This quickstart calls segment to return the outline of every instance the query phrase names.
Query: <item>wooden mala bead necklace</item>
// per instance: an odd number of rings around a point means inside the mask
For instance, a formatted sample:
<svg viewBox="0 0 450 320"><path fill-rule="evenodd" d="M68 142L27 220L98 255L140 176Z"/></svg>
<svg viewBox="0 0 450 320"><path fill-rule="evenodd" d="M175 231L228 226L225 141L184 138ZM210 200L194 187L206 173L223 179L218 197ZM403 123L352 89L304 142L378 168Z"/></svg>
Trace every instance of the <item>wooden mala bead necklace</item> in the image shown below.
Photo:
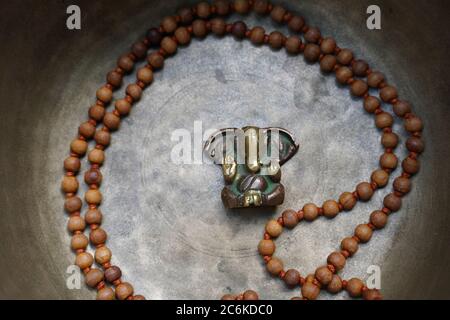
<svg viewBox="0 0 450 320"><path fill-rule="evenodd" d="M201 2L191 8L183 8L175 15L164 18L159 27L150 29L144 39L133 44L130 51L118 59L116 68L107 74L106 84L96 91L97 102L88 111L89 120L79 125L78 136L70 144L70 156L64 160L65 175L62 182L62 190L65 195L65 211L69 214L68 229L72 235L71 248L76 253L75 264L84 272L87 286L97 289L97 299L143 300L144 296L135 294L133 286L123 280L121 269L111 263L112 252L106 245L107 233L101 226L103 217L100 207L102 200L100 189L102 178L101 167L105 161L105 149L110 145L112 132L118 129L122 118L129 114L133 104L139 100L145 88L153 82L154 72L164 67L164 61L181 47L189 44L192 37L203 38L211 34L220 37L231 35L237 39L247 39L255 45L267 45L274 49L284 48L291 55L303 55L307 62L319 64L324 73L334 74L338 82L349 87L351 95L362 99L364 109L375 116L375 124L382 134L381 142L385 152L380 156L379 166L368 180L357 185L354 191L343 192L338 199L325 201L322 205L306 204L299 210L285 210L278 219L271 220L266 224L262 239L257 247L270 274L281 279L290 288L299 287L301 295L292 300L317 299L322 289L334 294L345 290L353 298L362 298L370 300L381 299L379 290L369 288L358 278L343 280L338 274L345 266L347 261L358 251L360 245L369 242L374 232L384 228L390 215L401 209L403 198L412 188L411 179L420 169L419 155L425 150L422 136L423 124L420 118L412 113L411 105L398 97L397 89L389 84L381 72L373 70L366 61L355 58L351 50L340 48L332 37L323 37L318 28L307 25L304 18L266 0L240 0L230 1L218 0L213 3ZM340 212L352 210L358 201L369 201L377 190L387 186L391 174L400 163L394 151L399 143L399 136L393 132L394 116L382 108L382 102L392 105L393 113L404 122L404 127L410 136L406 141L407 157L401 162L402 172L393 182L393 191L385 197L382 206L371 214L368 222L357 226L352 234L342 240L339 249L329 255L323 265L318 267L313 274L303 276L297 269L285 270L282 261L274 255L276 250L275 239L280 236L284 228L293 229L303 221L311 222L322 216L329 219L336 217ZM286 24L292 33L289 37L275 30L268 35L263 27L256 26L251 28L241 21L229 23L223 19L231 13L246 14L251 11L268 16L277 23ZM133 71L136 62L145 59L148 63L136 71L136 81L126 87L124 98L115 101L113 111L106 111L107 107L112 101L114 91L121 87L123 77ZM90 168L84 172L84 180L89 188L84 197L89 209L81 216L82 198L77 195L79 187L78 174L81 168L81 158L87 154ZM223 300L254 300L259 298L256 292L249 290L241 294L222 296ZM90 242L96 248L93 255L86 250ZM95 147L88 151L88 142L95 139ZM368 94L370 89L378 89L378 96ZM89 236L85 235L86 228L90 230Z"/></svg>

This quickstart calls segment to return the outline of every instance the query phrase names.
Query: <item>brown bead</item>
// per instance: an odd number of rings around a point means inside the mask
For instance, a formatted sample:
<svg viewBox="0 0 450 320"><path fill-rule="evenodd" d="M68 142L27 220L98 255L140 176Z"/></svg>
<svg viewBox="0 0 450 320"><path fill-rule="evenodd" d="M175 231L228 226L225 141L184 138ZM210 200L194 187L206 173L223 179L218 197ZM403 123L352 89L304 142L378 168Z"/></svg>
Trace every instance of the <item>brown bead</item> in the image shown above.
<svg viewBox="0 0 450 320"><path fill-rule="evenodd" d="M423 140L417 137L411 137L407 139L406 146L408 150L408 151L417 153L419 154L423 152L425 148L425 144L424 144Z"/></svg>
<svg viewBox="0 0 450 320"><path fill-rule="evenodd" d="M315 276L320 283L325 286L329 284L331 282L333 275L333 273L329 270L327 266L323 266L318 268L315 273Z"/></svg>
<svg viewBox="0 0 450 320"><path fill-rule="evenodd" d="M371 228L366 224L360 224L362 225L358 225L355 230L355 236L360 239L361 242L363 243L367 243L371 239L373 232Z"/></svg>
<svg viewBox="0 0 450 320"><path fill-rule="evenodd" d="M111 101L112 97L112 90L106 87L101 87L101 88L97 90L97 99L105 103L109 103Z"/></svg>
<svg viewBox="0 0 450 320"><path fill-rule="evenodd" d="M265 231L272 237L277 237L280 235L281 235L283 229L281 225L279 224L277 220L270 220L266 225Z"/></svg>
<svg viewBox="0 0 450 320"><path fill-rule="evenodd" d="M180 45L186 45L190 42L191 38L190 34L187 29L188 28L182 27L178 27L180 28L177 28L174 34L175 37L177 41Z"/></svg>
<svg viewBox="0 0 450 320"><path fill-rule="evenodd" d="M296 227L299 222L299 220L296 211L292 210L285 210L282 214L283 223L285 227L291 229L295 227Z"/></svg>
<svg viewBox="0 0 450 320"><path fill-rule="evenodd" d="M68 231L72 233L78 231L84 231L86 226L86 224L84 218L79 216L71 216L68 222Z"/></svg>
<svg viewBox="0 0 450 320"><path fill-rule="evenodd" d="M319 46L315 44L310 43L306 45L304 51L304 56L307 61L311 63L318 61L319 58L321 53L320 51L320 47Z"/></svg>
<svg viewBox="0 0 450 320"><path fill-rule="evenodd" d="M137 79L147 85L153 82L153 72L150 68L146 67L143 67L139 69L137 73ZM122 100L124 100L123 98ZM117 107L117 104L116 105Z"/></svg>
<svg viewBox="0 0 450 320"><path fill-rule="evenodd" d="M352 68L355 75L361 77L365 77L368 69L369 69L368 63L362 60L357 60L352 64Z"/></svg>
<svg viewBox="0 0 450 320"><path fill-rule="evenodd" d="M359 97L364 96L367 92L368 90L368 86L366 82L358 79L359 80L355 80L351 85L351 91L352 95Z"/></svg>
<svg viewBox="0 0 450 320"><path fill-rule="evenodd" d="M96 129L94 125L92 123L88 122L83 122L79 127L79 134L87 139L88 139L92 138L95 133Z"/></svg>
<svg viewBox="0 0 450 320"><path fill-rule="evenodd" d="M420 164L419 160L415 159L410 158L412 157L408 157L403 160L402 165L403 171L409 174L413 175L419 172L420 168Z"/></svg>
<svg viewBox="0 0 450 320"><path fill-rule="evenodd" d="M230 10L230 6L228 1L226 0L215 0L214 3L214 4L216 8L216 13L221 16L224 16L229 14Z"/></svg>
<svg viewBox="0 0 450 320"><path fill-rule="evenodd" d="M338 53L337 58L339 63L343 65L349 65L351 62L353 58L353 54L351 50L347 49L343 49Z"/></svg>
<svg viewBox="0 0 450 320"><path fill-rule="evenodd" d="M259 242L258 249L259 253L263 256L270 256L274 253L276 248L275 243L271 240L262 240Z"/></svg>
<svg viewBox="0 0 450 320"><path fill-rule="evenodd" d="M82 200L78 197L71 197L67 199L66 198L64 206L65 210L69 213L79 212L82 206Z"/></svg>
<svg viewBox="0 0 450 320"><path fill-rule="evenodd" d="M269 273L275 276L277 276L279 275L281 271L283 271L284 266L282 262L282 261L277 258L272 258L267 264L267 266L266 266Z"/></svg>
<svg viewBox="0 0 450 320"><path fill-rule="evenodd" d="M341 84L346 84L348 80L352 78L353 74L353 73L350 68L346 67L340 67L336 72L336 77L337 81Z"/></svg>
<svg viewBox="0 0 450 320"><path fill-rule="evenodd" d="M114 300L115 296L114 290L109 287L104 287L97 292L97 296L96 299L99 300Z"/></svg>
<svg viewBox="0 0 450 320"><path fill-rule="evenodd" d="M368 96L364 101L364 109L369 113L373 113L380 107L381 103L379 99L373 96Z"/></svg>
<svg viewBox="0 0 450 320"><path fill-rule="evenodd" d="M104 151L102 150L97 149L93 149L89 152L88 159L92 164L95 164L102 165L105 159Z"/></svg>
<svg viewBox="0 0 450 320"><path fill-rule="evenodd" d="M343 287L341 278L337 275L333 275L331 282L329 283L327 287L327 291L332 294L334 294L339 293L342 289Z"/></svg>
<svg viewBox="0 0 450 320"><path fill-rule="evenodd" d="M250 33L250 40L253 44L258 45L263 43L265 34L265 29L257 26L252 29Z"/></svg>
<svg viewBox="0 0 450 320"><path fill-rule="evenodd" d="M394 149L397 147L399 140L399 139L398 135L392 132L385 132L387 133L383 133L381 142L384 147L387 148Z"/></svg>
<svg viewBox="0 0 450 320"><path fill-rule="evenodd" d="M246 14L249 12L250 6L249 1L247 0L234 0L234 10L239 14Z"/></svg>
<svg viewBox="0 0 450 320"><path fill-rule="evenodd" d="M384 169L390 169L392 170L396 168L398 164L398 160L397 156L391 153L385 153L381 156L380 161L380 166Z"/></svg>
<svg viewBox="0 0 450 320"><path fill-rule="evenodd" d="M117 65L126 72L129 72L133 70L134 66L134 61L127 55L122 55L118 60Z"/></svg>
<svg viewBox="0 0 450 320"><path fill-rule="evenodd" d="M94 135L94 139L97 143L98 144L104 146L108 146L110 143L111 138L111 134L108 132L104 130L97 130L96 134Z"/></svg>
<svg viewBox="0 0 450 320"><path fill-rule="evenodd" d="M282 23L285 15L286 13L286 11L282 6L278 5L277 5L273 7L273 8L270 15L271 17L275 22Z"/></svg>
<svg viewBox="0 0 450 320"><path fill-rule="evenodd" d="M317 299L318 295L320 294L320 290L319 287L312 283L308 282L309 283L306 283L302 286L301 291L303 298L305 298L309 300L313 300Z"/></svg>
<svg viewBox="0 0 450 320"><path fill-rule="evenodd" d="M161 47L167 54L171 55L175 53L176 53L177 49L178 46L176 41L175 41L170 37L164 37L162 41L161 42Z"/></svg>
<svg viewBox="0 0 450 320"><path fill-rule="evenodd" d="M104 278L104 275L102 271L96 268L92 269L87 273L85 277L85 281L88 286L92 288L96 287Z"/></svg>
<svg viewBox="0 0 450 320"><path fill-rule="evenodd" d="M107 82L113 86L114 87L119 87L122 83L123 75L116 71L112 71L108 73L107 78Z"/></svg>
<svg viewBox="0 0 450 320"><path fill-rule="evenodd" d="M323 203L323 212L324 216L330 219L335 217L336 216L337 216L340 211L340 209L338 203L334 200L329 200Z"/></svg>
<svg viewBox="0 0 450 320"><path fill-rule="evenodd" d="M375 116L375 123L377 128L380 129L389 128L393 126L394 120L391 114L390 114L386 112L381 112Z"/></svg>
<svg viewBox="0 0 450 320"><path fill-rule="evenodd" d="M300 51L300 47L302 43L299 37L297 36L289 36L286 40L285 45L286 51L291 54L298 54Z"/></svg>
<svg viewBox="0 0 450 320"><path fill-rule="evenodd" d="M224 294L226 295L222 296L221 300L227 301L231 301L236 300L236 296L231 294Z"/></svg>
<svg viewBox="0 0 450 320"><path fill-rule="evenodd" d="M72 152L77 154L81 156L85 154L87 150L88 146L87 142L83 140L78 139L74 139L76 140L73 140L70 147Z"/></svg>
<svg viewBox="0 0 450 320"><path fill-rule="evenodd" d="M142 94L142 88L138 85L134 83L130 84L129 84L126 89L126 93L130 96L136 101L140 99Z"/></svg>
<svg viewBox="0 0 450 320"><path fill-rule="evenodd" d="M343 239L341 243L341 248L344 250L348 251L350 254L351 255L355 254L358 250L359 246L358 242L352 237L348 237L344 239Z"/></svg>
<svg viewBox="0 0 450 320"><path fill-rule="evenodd" d="M248 290L244 292L243 296L243 300L252 301L260 300L258 295L255 291L251 290Z"/></svg>
<svg viewBox="0 0 450 320"><path fill-rule="evenodd" d="M399 211L400 210L402 205L402 201L400 197L396 196L393 192L385 197L383 202L384 206L393 212Z"/></svg>
<svg viewBox="0 0 450 320"><path fill-rule="evenodd" d="M327 259L327 263L335 267L336 271L340 271L341 270L345 267L346 263L346 259L341 252L334 252L330 254Z"/></svg>
<svg viewBox="0 0 450 320"><path fill-rule="evenodd" d="M192 8L182 8L178 10L178 16L180 17L180 21L183 25L187 25L191 23L193 21L194 17L193 13L191 9Z"/></svg>
<svg viewBox="0 0 450 320"><path fill-rule="evenodd" d="M144 301L147 299L142 295L135 295L132 300L137 301Z"/></svg>
<svg viewBox="0 0 450 320"><path fill-rule="evenodd" d="M117 286L115 291L116 297L119 300L124 300L133 295L134 290L130 283L124 282Z"/></svg>
<svg viewBox="0 0 450 320"><path fill-rule="evenodd" d="M327 55L320 61L320 65L321 71L328 73L333 71L337 63L337 60L335 56L333 55Z"/></svg>
<svg viewBox="0 0 450 320"><path fill-rule="evenodd" d="M353 209L356 204L357 201L355 197L352 193L348 192L343 192L339 198L339 202L346 211L349 211Z"/></svg>
<svg viewBox="0 0 450 320"><path fill-rule="evenodd" d="M204 19L209 17L209 16L211 13L211 8L208 2L201 2L197 4L196 9L197 16Z"/></svg>
<svg viewBox="0 0 450 320"><path fill-rule="evenodd" d="M231 31L232 35L238 39L242 39L245 38L247 30L247 26L244 22L240 21L236 21L238 22L233 23Z"/></svg>
<svg viewBox="0 0 450 320"><path fill-rule="evenodd" d="M379 169L375 171L374 171L371 176L371 181L375 183L379 188L382 188L386 186L389 180L389 175L385 170Z"/></svg>
<svg viewBox="0 0 450 320"><path fill-rule="evenodd" d="M269 4L268 0L255 0L254 3L253 8L255 12L262 15L267 13L268 11Z"/></svg>
<svg viewBox="0 0 450 320"><path fill-rule="evenodd" d="M88 204L93 204L97 205L101 203L102 199L102 195L99 190L95 189L89 189L85 194L85 199Z"/></svg>
<svg viewBox="0 0 450 320"><path fill-rule="evenodd" d="M304 37L307 42L313 43L317 43L321 37L321 33L319 29L315 27L311 27L313 28L309 28L309 29L304 35Z"/></svg>
<svg viewBox="0 0 450 320"><path fill-rule="evenodd" d="M120 125L120 117L116 116L115 114L111 112L107 112L104 117L103 122L106 127L112 131L114 131L118 129Z"/></svg>
<svg viewBox="0 0 450 320"><path fill-rule="evenodd" d="M381 229L385 227L387 223L388 219L388 217L383 211L379 211L379 210L371 213L370 217L370 221L377 229Z"/></svg>
<svg viewBox="0 0 450 320"><path fill-rule="evenodd" d="M283 279L287 286L292 288L298 285L299 285L301 276L299 272L297 270L293 269L289 269L288 272L287 270Z"/></svg>
<svg viewBox="0 0 450 320"><path fill-rule="evenodd" d="M159 28L153 28L149 29L146 35L147 38L149 42L150 46L159 46L160 43L163 37L162 33L157 29Z"/></svg>
<svg viewBox="0 0 450 320"><path fill-rule="evenodd" d="M105 279L110 283L112 283L122 277L122 273L120 268L116 266L111 266L111 267L105 270Z"/></svg>
<svg viewBox="0 0 450 320"><path fill-rule="evenodd" d="M101 106L97 105L93 105L89 110L89 117L93 119L93 120L100 121L102 120L105 113L105 108Z"/></svg>
<svg viewBox="0 0 450 320"><path fill-rule="evenodd" d="M368 289L363 292L363 299L366 300L382 300L382 296L379 290L375 289Z"/></svg>
<svg viewBox="0 0 450 320"><path fill-rule="evenodd" d="M78 181L75 177L71 176L65 176L62 181L61 186L63 192L68 193L76 193L78 189L79 185Z"/></svg>
<svg viewBox="0 0 450 320"><path fill-rule="evenodd" d="M274 49L278 49L282 47L283 46L284 36L283 34L277 31L274 31L270 33L269 38L269 45Z"/></svg>
<svg viewBox="0 0 450 320"><path fill-rule="evenodd" d="M194 21L192 25L194 35L199 38L203 38L207 35L208 31L206 26L206 22L203 20L198 20L198 19Z"/></svg>
<svg viewBox="0 0 450 320"><path fill-rule="evenodd" d="M121 116L125 116L129 114L131 110L131 104L125 99L120 99L116 101L115 105L115 109ZM149 78L149 74L145 75L142 74L145 72L141 71L138 73L138 77L144 78L148 80ZM151 70L147 68L142 68L141 70L143 69L150 70L151 73ZM141 79L139 79L139 80L145 82ZM154 75L150 76L153 77L153 76Z"/></svg>
<svg viewBox="0 0 450 320"><path fill-rule="evenodd" d="M91 254L86 252L85 252L78 254L76 257L75 264L82 270L92 266L94 260Z"/></svg>
<svg viewBox="0 0 450 320"><path fill-rule="evenodd" d="M371 184L366 182L362 182L356 187L356 191L358 194L359 199L362 201L367 201L371 199L374 193L374 191L371 186Z"/></svg>
<svg viewBox="0 0 450 320"><path fill-rule="evenodd" d="M164 65L164 58L161 54L157 52L153 52L153 53L149 55L148 59L148 63L155 69L161 69Z"/></svg>
<svg viewBox="0 0 450 320"><path fill-rule="evenodd" d="M77 157L67 157L64 162L64 166L65 170L70 171L75 173L79 171L81 164L80 159Z"/></svg>
<svg viewBox="0 0 450 320"><path fill-rule="evenodd" d="M316 219L318 217L319 211L316 205L311 203L304 205L303 209L304 215L304 219L307 221L312 221Z"/></svg>
<svg viewBox="0 0 450 320"><path fill-rule="evenodd" d="M226 32L226 24L223 18L215 18L210 21L211 25L211 31L217 36L223 36Z"/></svg>
<svg viewBox="0 0 450 320"><path fill-rule="evenodd" d="M405 128L408 132L412 133L419 132L423 130L423 124L422 120L418 117L416 116L412 116L414 117L410 117L405 120Z"/></svg>
<svg viewBox="0 0 450 320"><path fill-rule="evenodd" d="M294 16L289 20L288 25L289 29L292 31L297 33L301 31L303 28L305 24L305 21L303 17L299 16Z"/></svg>
<svg viewBox="0 0 450 320"><path fill-rule="evenodd" d="M385 79L384 75L380 72L377 71L370 73L367 78L368 85L373 88L378 88L379 86Z"/></svg>
<svg viewBox="0 0 450 320"><path fill-rule="evenodd" d="M172 33L176 30L177 26L177 22L175 18L172 16L168 16L164 18L163 19L161 25L162 29L167 33Z"/></svg>
<svg viewBox="0 0 450 320"><path fill-rule="evenodd" d="M403 101L400 100L395 103L393 107L393 110L396 115L400 117L403 117L407 114L411 112L411 106L409 102Z"/></svg>
<svg viewBox="0 0 450 320"><path fill-rule="evenodd" d="M91 231L90 235L90 239L91 243L95 246L106 243L107 238L107 234L102 228L98 228L96 229Z"/></svg>
<svg viewBox="0 0 450 320"><path fill-rule="evenodd" d="M102 221L102 214L100 210L96 209L89 209L86 214L85 217L85 219L86 223L91 224L95 224L100 225Z"/></svg>
<svg viewBox="0 0 450 320"><path fill-rule="evenodd" d="M102 265L102 264L110 262L112 254L110 250L105 246L103 246L101 247L96 249L95 252L95 261L100 264Z"/></svg>
<svg viewBox="0 0 450 320"><path fill-rule="evenodd" d="M391 86L387 86L380 90L380 95L381 99L385 102L389 102L398 97L397 89L395 87Z"/></svg>
<svg viewBox="0 0 450 320"><path fill-rule="evenodd" d="M336 41L332 38L324 38L320 45L320 47L321 51L325 54L333 54L336 48Z"/></svg>
<svg viewBox="0 0 450 320"><path fill-rule="evenodd" d="M146 56L148 48L147 47L145 43L141 41L134 43L131 49L131 51L138 59L142 59Z"/></svg>
<svg viewBox="0 0 450 320"><path fill-rule="evenodd" d="M347 283L346 289L350 296L354 298L360 297L362 294L364 286L364 284L361 280L356 278L351 278Z"/></svg>
<svg viewBox="0 0 450 320"><path fill-rule="evenodd" d="M83 234L74 234L71 240L71 246L72 250L76 251L79 250L85 250L87 247L89 243L89 241L87 237Z"/></svg>

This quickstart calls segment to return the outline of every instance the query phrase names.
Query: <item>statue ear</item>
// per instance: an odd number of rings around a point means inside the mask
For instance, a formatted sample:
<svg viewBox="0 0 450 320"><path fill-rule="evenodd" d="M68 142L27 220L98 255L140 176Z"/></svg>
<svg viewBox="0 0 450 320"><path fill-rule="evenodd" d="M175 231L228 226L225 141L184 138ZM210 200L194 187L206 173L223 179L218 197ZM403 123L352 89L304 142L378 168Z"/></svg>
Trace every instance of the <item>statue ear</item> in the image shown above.
<svg viewBox="0 0 450 320"><path fill-rule="evenodd" d="M292 158L297 152L299 148L299 144L295 140L292 134L288 131L282 128L275 127L277 128L266 128L269 139L278 139L278 155L280 166L282 165Z"/></svg>
<svg viewBox="0 0 450 320"><path fill-rule="evenodd" d="M235 160L236 156L236 132L240 129L234 128L227 128L218 131L211 135L206 142L204 146L204 150L208 155L213 160L215 164L223 164L226 157L231 155Z"/></svg>

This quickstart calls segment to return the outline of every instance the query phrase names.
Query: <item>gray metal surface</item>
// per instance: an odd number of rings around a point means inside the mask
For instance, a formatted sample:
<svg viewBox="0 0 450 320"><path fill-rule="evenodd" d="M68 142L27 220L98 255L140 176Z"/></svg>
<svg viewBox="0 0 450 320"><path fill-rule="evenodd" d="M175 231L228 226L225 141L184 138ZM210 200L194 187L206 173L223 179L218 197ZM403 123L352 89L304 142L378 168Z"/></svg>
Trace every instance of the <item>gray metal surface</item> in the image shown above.
<svg viewBox="0 0 450 320"><path fill-rule="evenodd" d="M353 189L358 182L369 178L381 154L380 137L370 116L363 112L360 101L353 100L345 89L337 87L333 78L321 75L317 67L306 64L302 59L228 38L220 40L211 37L203 41L196 41L169 60L113 139L104 170L104 226L108 233L114 263L119 265L136 290L150 299L217 299L224 293L254 288L266 299L289 298L298 294L267 274L255 250L266 221L287 208L300 208L310 200L318 203ZM135 1L78 1L83 13L82 31L73 32L65 30L65 2L24 1L1 4L0 41L2 45L0 83L1 140L0 147L0 298L78 299L95 297L83 284L82 290L67 290L66 269L73 261L59 186L62 173L62 162L78 126L84 119L98 87L121 53L149 27L180 6L178 1ZM385 298L450 298L449 161L449 49L448 3L444 1L377 1L383 11L382 31L368 31L365 26L365 11L370 1L305 1L284 2L288 7L305 15L310 23L320 26L324 34L334 36L341 47L352 47L356 54L387 75L390 82L398 86L402 97L413 101L416 112L425 120L427 148L421 172L414 180L414 190L405 200L403 209L392 217L387 228L379 233L350 260L343 274L345 278L356 276L366 278L369 265L380 265L382 273L382 288ZM220 170L210 165L175 165L170 160L172 130L183 128L193 131L194 121L203 121L203 129L247 126L281 126L293 132L301 144L300 152L283 168L283 182L287 190L285 204L275 210L224 211L220 198L222 179ZM370 212L379 207L389 188L376 194L371 202L359 205L350 213L345 213L330 221L321 219L312 224L303 224L279 238L277 253L289 267L299 268L303 275L312 272L358 224L367 221ZM251 16L245 19L251 25L262 24L269 30L278 28L269 21ZM323 294L323 298L346 298L343 294L334 297ZM405 132L396 124L403 138Z"/></svg>

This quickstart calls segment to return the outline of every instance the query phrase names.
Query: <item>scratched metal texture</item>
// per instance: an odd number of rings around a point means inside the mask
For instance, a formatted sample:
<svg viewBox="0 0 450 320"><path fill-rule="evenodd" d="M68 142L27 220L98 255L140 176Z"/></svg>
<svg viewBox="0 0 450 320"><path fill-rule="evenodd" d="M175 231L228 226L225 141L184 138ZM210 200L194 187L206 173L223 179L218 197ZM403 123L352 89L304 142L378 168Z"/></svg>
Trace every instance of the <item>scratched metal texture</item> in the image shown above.
<svg viewBox="0 0 450 320"><path fill-rule="evenodd" d="M358 182L369 179L381 153L380 138L372 117L363 112L362 102L351 98L347 89L337 86L333 77L321 75L317 65L308 65L302 58L226 38L210 37L179 50L176 56L167 60L164 70L155 74L155 81L114 136L103 171L104 223L114 263L121 267L126 280L149 299L216 299L225 293L256 289L264 299L285 299L298 295L298 290L287 290L282 282L269 276L256 250L266 221L288 208L298 209L308 202L320 203L345 191L352 191ZM0 298L92 299L96 294L83 286L79 291L66 288L66 269L74 261L59 187L62 174L62 162L79 123L86 120L88 107L94 102L95 92L120 55L152 25L187 2L173 1L73 1L82 7L82 30L77 32L65 30L65 9L72 1L27 1L1 3L3 15L0 23L1 71L0 216ZM305 0L282 2L289 8L304 15L310 25L318 25L325 35L334 36L341 47L349 47L375 69L383 71L398 88L402 97L413 102L415 110L425 121L427 148L420 174L413 179L414 189L406 198L402 210L392 216L386 229L376 233L369 244L363 245L342 273L343 278L366 277L370 265L380 265L382 292L387 299L450 298L449 159L449 49L448 1L377 1L382 10L382 31L370 31L365 27L366 9L370 1ZM286 197L285 204L274 210L267 209L228 211L223 208L219 195L223 184L220 168L210 165L178 165L170 161L172 131L183 128L193 133L195 121L201 121L204 129L247 126L279 126L292 131L302 146L297 155L282 168ZM337 249L342 238L351 234L357 224L366 222L371 212L379 207L390 187L378 192L369 203L359 204L351 213L343 213L333 220L320 219L313 223L303 223L277 240L277 255L285 261L286 268L298 268L304 276L325 262L327 254ZM251 15L243 19L250 25L263 25L268 31L281 28L268 20ZM324 299L345 299L347 295L330 296L322 293ZM396 127L404 143L405 131L396 122ZM402 146L397 153L403 156L406 152ZM123 95L123 87L114 97Z"/></svg>

